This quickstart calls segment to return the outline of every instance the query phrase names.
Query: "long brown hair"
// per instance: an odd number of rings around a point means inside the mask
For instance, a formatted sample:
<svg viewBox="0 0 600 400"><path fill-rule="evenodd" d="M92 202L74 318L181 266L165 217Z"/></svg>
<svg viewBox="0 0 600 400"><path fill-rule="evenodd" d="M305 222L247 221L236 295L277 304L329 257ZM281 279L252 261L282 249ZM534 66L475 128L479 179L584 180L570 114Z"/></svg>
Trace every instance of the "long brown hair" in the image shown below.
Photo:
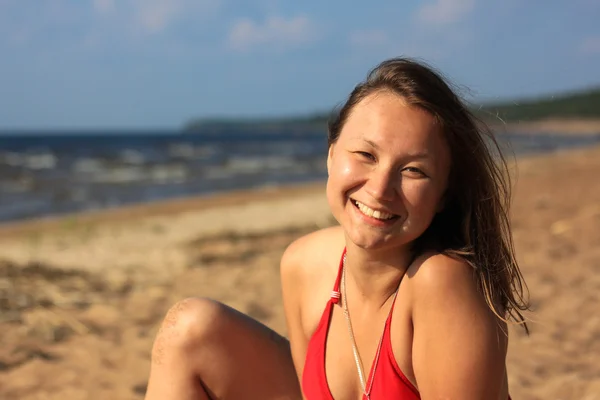
<svg viewBox="0 0 600 400"><path fill-rule="evenodd" d="M444 209L436 215L427 230L415 241L413 249L418 254L427 249L433 249L447 255L465 260L476 272L480 289L490 309L503 321L511 319L527 328L522 312L530 307L526 298L527 288L516 260L509 219L511 181L508 166L493 132L473 115L440 74L427 65L408 58L394 58L381 63L369 73L365 81L356 86L347 100L329 122L328 142L330 146L336 142L345 123L355 106L366 97L375 92L388 91L402 97L408 104L425 110L431 114L442 128L451 153L451 168Z"/></svg>

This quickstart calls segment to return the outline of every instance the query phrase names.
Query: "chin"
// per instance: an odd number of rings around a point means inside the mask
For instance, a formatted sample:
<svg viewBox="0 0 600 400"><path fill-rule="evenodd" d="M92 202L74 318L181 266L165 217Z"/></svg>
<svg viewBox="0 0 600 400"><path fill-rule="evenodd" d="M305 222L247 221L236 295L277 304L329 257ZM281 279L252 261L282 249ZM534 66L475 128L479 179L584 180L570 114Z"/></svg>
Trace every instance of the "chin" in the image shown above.
<svg viewBox="0 0 600 400"><path fill-rule="evenodd" d="M389 237L383 237L374 235L370 235L367 233L356 232L356 229L352 230L346 230L346 238L356 246L364 250L379 250L391 248L395 247L399 247L402 245L399 243L392 243Z"/></svg>
<svg viewBox="0 0 600 400"><path fill-rule="evenodd" d="M406 231L401 228L386 232L361 224L355 224L348 220L342 220L341 225L345 233L346 239L361 249L377 251L395 249L393 248L401 249L411 245L421 234L420 230L416 231L410 230Z"/></svg>

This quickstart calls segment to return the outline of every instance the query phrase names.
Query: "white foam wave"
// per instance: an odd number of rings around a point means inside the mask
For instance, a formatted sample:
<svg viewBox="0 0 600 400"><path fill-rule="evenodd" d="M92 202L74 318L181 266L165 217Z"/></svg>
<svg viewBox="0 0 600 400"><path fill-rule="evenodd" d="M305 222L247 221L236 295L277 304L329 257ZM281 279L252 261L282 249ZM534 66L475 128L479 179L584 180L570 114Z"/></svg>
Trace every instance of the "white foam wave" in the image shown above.
<svg viewBox="0 0 600 400"><path fill-rule="evenodd" d="M46 153L24 154L12 152L7 152L0 155L0 162L13 167L22 167L34 170L52 169L56 167L57 161L57 157L52 153L48 152Z"/></svg>

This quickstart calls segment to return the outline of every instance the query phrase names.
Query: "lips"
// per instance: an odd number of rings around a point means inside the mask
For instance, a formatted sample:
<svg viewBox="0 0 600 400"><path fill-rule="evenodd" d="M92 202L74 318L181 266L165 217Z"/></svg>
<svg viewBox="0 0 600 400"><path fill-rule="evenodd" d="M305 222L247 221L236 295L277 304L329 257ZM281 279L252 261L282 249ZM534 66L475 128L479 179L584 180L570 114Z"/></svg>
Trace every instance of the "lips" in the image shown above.
<svg viewBox="0 0 600 400"><path fill-rule="evenodd" d="M388 221L397 217L397 215L380 210L373 209L361 202L351 199L351 200L361 213L369 217L374 218L381 221Z"/></svg>

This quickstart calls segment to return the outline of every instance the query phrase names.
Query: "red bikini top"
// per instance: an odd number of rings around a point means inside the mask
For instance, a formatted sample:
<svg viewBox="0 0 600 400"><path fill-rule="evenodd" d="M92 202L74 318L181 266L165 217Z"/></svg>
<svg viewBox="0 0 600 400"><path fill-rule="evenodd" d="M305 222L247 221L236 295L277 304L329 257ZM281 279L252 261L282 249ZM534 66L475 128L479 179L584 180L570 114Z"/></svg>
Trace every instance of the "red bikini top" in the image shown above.
<svg viewBox="0 0 600 400"><path fill-rule="evenodd" d="M328 385L325 366L325 360L326 342L333 306L339 302L340 296L340 284L343 268L343 262L346 251L345 248L340 261L338 274L334 286L331 297L327 303L319 323L308 345L302 380L302 390L307 400L334 400ZM367 387L373 385L369 397L374 400L386 399L405 400L420 400L419 392L403 373L397 363L392 348L390 330L392 313L395 303L395 298L385 323L382 339L380 356L373 361L366 384ZM374 377L372 371L377 371ZM362 400L367 400L364 394ZM509 395L508 400L512 400Z"/></svg>
<svg viewBox="0 0 600 400"><path fill-rule="evenodd" d="M330 300L328 301L316 330L309 341L302 379L302 387L305 397L309 400L334 400L328 385L325 367L325 355L327 334L334 304L339 303L340 293L340 282L343 269L343 260L346 252L345 248L340 261L339 269ZM382 339L380 356L373 361L366 384L367 388L371 386L370 398L375 400L384 399L409 400L416 400L420 399L418 391L402 372L397 363L392 350L390 331L391 317L395 302L395 298L385 324ZM374 377L372 371L377 371Z"/></svg>

